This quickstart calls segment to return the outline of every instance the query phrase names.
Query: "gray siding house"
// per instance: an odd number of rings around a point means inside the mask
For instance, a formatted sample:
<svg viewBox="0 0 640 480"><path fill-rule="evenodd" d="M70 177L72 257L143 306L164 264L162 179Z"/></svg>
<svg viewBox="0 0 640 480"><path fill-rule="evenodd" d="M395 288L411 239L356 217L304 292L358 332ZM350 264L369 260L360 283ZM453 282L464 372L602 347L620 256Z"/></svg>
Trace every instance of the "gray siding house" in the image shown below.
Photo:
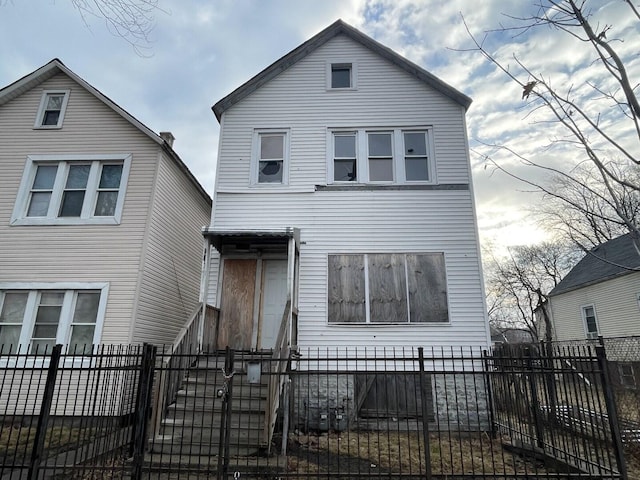
<svg viewBox="0 0 640 480"><path fill-rule="evenodd" d="M204 285L208 303L220 309L217 346L244 349L271 349L285 333L300 348L336 348L420 346L467 346L486 348L490 343L484 296L465 116L471 100L430 73L339 20L256 75L212 107L221 127L213 212L205 236L209 244Z"/></svg>
<svg viewBox="0 0 640 480"><path fill-rule="evenodd" d="M5 350L43 349L59 343L81 350L87 345L150 342L158 344L172 342L199 302L203 247L201 228L209 222L211 200L172 148L173 137L170 133L156 134L56 59L0 90L0 342Z"/></svg>

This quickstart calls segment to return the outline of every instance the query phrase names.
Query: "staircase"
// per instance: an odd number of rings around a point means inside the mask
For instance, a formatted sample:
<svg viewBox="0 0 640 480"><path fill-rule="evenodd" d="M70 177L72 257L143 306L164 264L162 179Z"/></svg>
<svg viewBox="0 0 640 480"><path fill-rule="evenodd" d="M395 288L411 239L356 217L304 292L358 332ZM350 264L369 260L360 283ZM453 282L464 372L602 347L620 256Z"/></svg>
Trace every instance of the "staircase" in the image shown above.
<svg viewBox="0 0 640 480"><path fill-rule="evenodd" d="M228 458L231 468L238 465L259 467L263 465L276 466L280 463L277 459L267 457L269 442L265 430L265 419L269 395L269 375L271 352L236 352L232 372L225 372L225 354L202 354L195 356L175 396L175 400L166 407L165 412L158 421L150 439L148 464L160 466L178 464L195 467L220 466L223 458ZM258 378L247 376L247 368L250 363L261 373ZM227 429L222 428L227 421Z"/></svg>

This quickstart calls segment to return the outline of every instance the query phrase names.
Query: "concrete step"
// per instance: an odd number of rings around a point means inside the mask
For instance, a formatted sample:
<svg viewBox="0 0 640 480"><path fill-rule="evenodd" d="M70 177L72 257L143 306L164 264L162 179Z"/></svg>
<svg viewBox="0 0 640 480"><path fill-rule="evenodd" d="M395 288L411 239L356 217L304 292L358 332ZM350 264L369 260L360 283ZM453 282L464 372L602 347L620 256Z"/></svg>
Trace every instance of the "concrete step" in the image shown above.
<svg viewBox="0 0 640 480"><path fill-rule="evenodd" d="M176 402L168 406L168 412L181 410L195 414L199 414L209 412L217 412L225 408L225 402L218 398L195 396L186 395L182 394L177 396ZM234 397L231 401L231 410L234 412L261 412L265 411L267 404L267 398L235 398L235 392Z"/></svg>
<svg viewBox="0 0 640 480"><path fill-rule="evenodd" d="M194 427L201 428L217 428L221 423L221 412L212 412L202 415L190 414L187 412L181 412L185 414L176 418L169 416L161 420L161 428L170 428L174 430L182 428ZM230 417L230 424L232 428L258 428L263 425L265 416L263 412L248 414L238 413L234 414L233 411Z"/></svg>
<svg viewBox="0 0 640 480"><path fill-rule="evenodd" d="M218 391L224 387L224 381L215 382L210 379L187 378L183 383L176 395L185 395L201 397L217 397ZM234 379L232 387L233 398L244 397L259 397L266 398L269 391L268 383L258 384L251 384Z"/></svg>
<svg viewBox="0 0 640 480"><path fill-rule="evenodd" d="M220 428L194 427L186 427L178 429L167 428L162 430L159 435L153 437L160 443L174 443L178 442L193 443L212 443L217 444L220 437ZM241 427L231 428L229 437L233 443L259 444L263 433L263 426L256 427L258 428L248 427Z"/></svg>
<svg viewBox="0 0 640 480"><path fill-rule="evenodd" d="M145 458L145 464L144 468L145 472L151 471L155 467L174 467L178 465L185 467L185 472L190 470L195 473L199 470L204 470L212 472L217 470L218 460L217 452L213 455L190 455L186 456L171 454L162 454L158 453L148 454ZM273 472L273 469L283 472L287 464L285 456L268 456L230 456L229 461L229 471L239 470L246 472L261 470L267 472Z"/></svg>
<svg viewBox="0 0 640 480"><path fill-rule="evenodd" d="M191 443L181 442L180 439L176 439L172 442L164 441L164 442L154 439L154 441L148 443L149 453L154 454L185 456L217 456L219 451L219 445L216 443ZM231 441L229 445L229 451L230 455L239 457L254 456L258 456L264 449L258 444L243 444Z"/></svg>

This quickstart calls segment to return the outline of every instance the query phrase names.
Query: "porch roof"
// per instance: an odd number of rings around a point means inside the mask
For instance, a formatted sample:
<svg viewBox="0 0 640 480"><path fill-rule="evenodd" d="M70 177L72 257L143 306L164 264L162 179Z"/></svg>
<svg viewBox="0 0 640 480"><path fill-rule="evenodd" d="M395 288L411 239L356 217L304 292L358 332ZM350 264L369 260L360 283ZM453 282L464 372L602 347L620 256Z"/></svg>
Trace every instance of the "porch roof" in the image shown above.
<svg viewBox="0 0 640 480"><path fill-rule="evenodd" d="M262 251L278 246L286 246L290 238L294 238L297 246L299 246L299 229L291 227L286 227L275 229L219 230L208 228L203 229L203 234L220 253L224 253L228 250L238 253L248 253Z"/></svg>

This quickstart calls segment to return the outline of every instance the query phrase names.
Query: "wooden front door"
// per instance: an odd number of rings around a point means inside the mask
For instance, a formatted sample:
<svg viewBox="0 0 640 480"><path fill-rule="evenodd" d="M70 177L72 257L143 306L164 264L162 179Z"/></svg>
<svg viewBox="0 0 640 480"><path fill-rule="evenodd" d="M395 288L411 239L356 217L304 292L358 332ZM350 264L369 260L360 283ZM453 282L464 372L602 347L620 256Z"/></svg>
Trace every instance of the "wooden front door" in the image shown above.
<svg viewBox="0 0 640 480"><path fill-rule="evenodd" d="M224 348L228 346L235 349L248 350L252 348L253 327L255 292L255 285L257 266L257 259L225 259L223 269L222 294L220 306L220 319L219 323L217 347Z"/></svg>

